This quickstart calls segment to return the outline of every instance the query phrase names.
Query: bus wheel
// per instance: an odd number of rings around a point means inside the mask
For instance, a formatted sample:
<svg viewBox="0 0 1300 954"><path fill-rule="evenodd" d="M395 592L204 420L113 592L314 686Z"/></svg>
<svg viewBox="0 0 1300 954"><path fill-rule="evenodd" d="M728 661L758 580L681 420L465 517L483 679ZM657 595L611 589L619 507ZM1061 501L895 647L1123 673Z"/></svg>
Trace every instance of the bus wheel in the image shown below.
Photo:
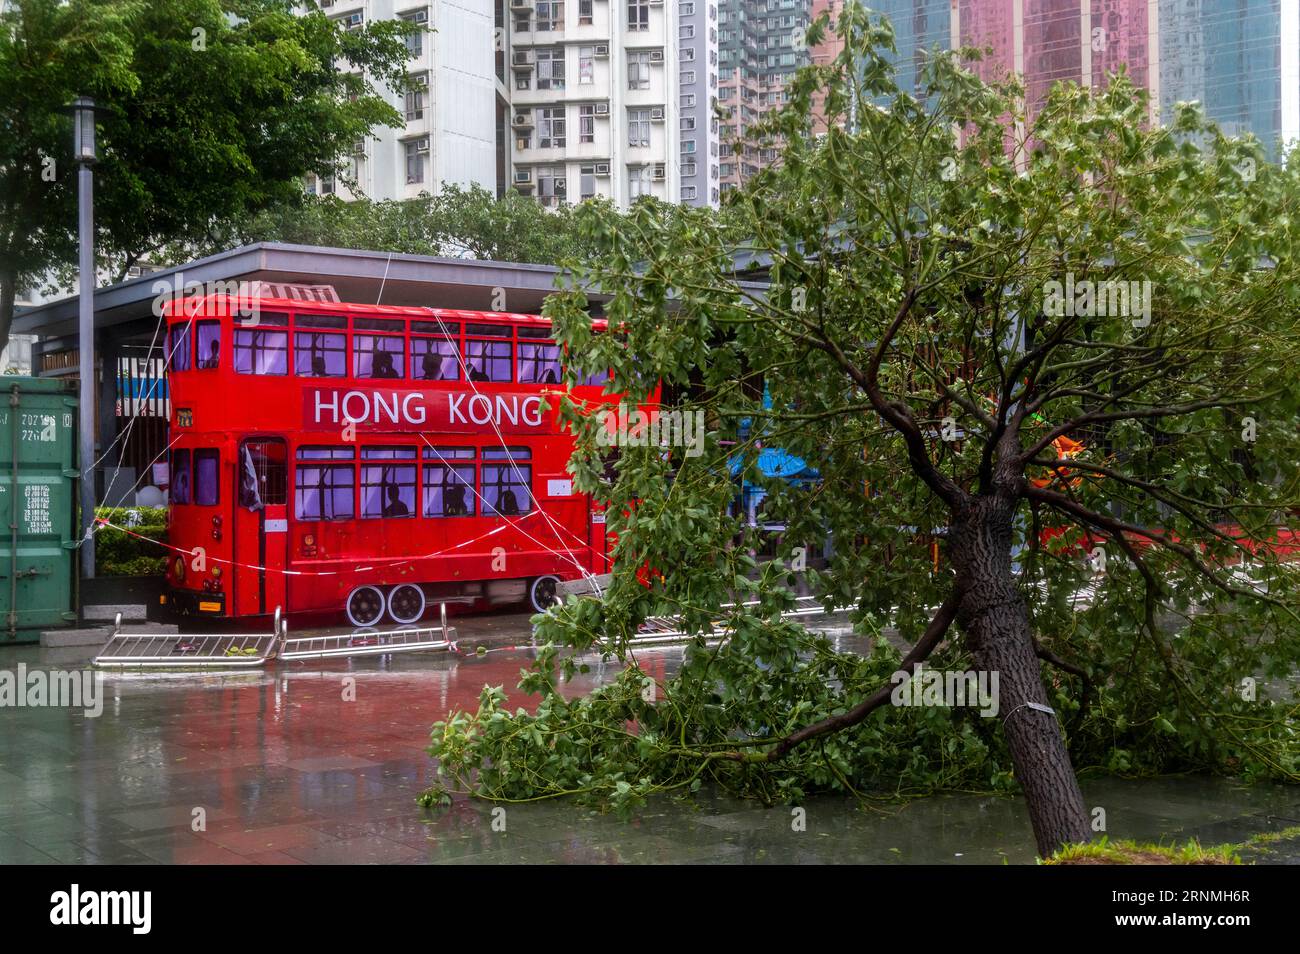
<svg viewBox="0 0 1300 954"><path fill-rule="evenodd" d="M425 596L421 588L416 584L399 584L389 592L387 601L388 605L388 613L391 619L400 624L409 624L418 621L424 614L426 606Z"/></svg>
<svg viewBox="0 0 1300 954"><path fill-rule="evenodd" d="M548 575L534 578L529 586L529 598L532 608L537 612L544 612L550 607L559 602L556 587L559 580L554 576Z"/></svg>
<svg viewBox="0 0 1300 954"><path fill-rule="evenodd" d="M385 600L383 592L373 585L361 585L352 590L347 599L345 606L348 619L354 626L365 627L373 625L384 614Z"/></svg>

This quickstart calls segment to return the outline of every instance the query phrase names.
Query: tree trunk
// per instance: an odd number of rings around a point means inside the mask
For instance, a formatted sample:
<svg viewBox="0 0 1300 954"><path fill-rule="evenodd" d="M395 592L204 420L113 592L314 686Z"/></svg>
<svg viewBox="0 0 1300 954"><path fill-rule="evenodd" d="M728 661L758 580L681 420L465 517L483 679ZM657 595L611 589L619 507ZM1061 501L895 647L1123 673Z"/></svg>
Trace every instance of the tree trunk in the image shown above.
<svg viewBox="0 0 1300 954"><path fill-rule="evenodd" d="M1091 835L1086 808L1064 741L1057 715L1032 707L1048 705L1025 602L1015 586L1011 568L1011 544L1015 499L1001 493L972 498L952 522L950 544L961 600L955 620L968 641L977 669L998 674L998 713L1012 758L1016 777L1023 789L1040 855L1045 857L1065 844L1090 841Z"/></svg>
<svg viewBox="0 0 1300 954"><path fill-rule="evenodd" d="M17 275L9 269L4 269L0 274L0 351L8 344L15 310Z"/></svg>

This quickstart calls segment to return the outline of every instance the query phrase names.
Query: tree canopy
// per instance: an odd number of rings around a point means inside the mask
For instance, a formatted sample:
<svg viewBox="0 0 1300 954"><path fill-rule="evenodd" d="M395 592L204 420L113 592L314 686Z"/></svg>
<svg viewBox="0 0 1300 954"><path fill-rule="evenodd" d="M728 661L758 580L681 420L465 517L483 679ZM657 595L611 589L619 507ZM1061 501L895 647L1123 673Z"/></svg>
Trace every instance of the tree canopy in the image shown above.
<svg viewBox="0 0 1300 954"><path fill-rule="evenodd" d="M379 87L403 88L408 52L403 38L414 28L403 21L379 20L350 32L314 6L302 11L290 0L15 0L0 11L0 312L0 341L7 339L17 289L75 260L77 178L67 106L76 95L91 96L99 104L99 158L95 182L96 241L100 261L115 274L168 243L202 241L216 222L293 198L307 173L330 174L354 142L379 125L400 125L401 118Z"/></svg>
<svg viewBox="0 0 1300 954"><path fill-rule="evenodd" d="M559 337L588 371L608 366L626 399L647 402L661 382L667 410L703 413L710 432L699 457L675 447L621 446L610 475L599 408L563 405L579 439L571 466L581 488L606 501L616 572L602 599L574 598L537 619L544 648L520 686L541 696L535 713L505 711L501 687L485 688L478 711L454 713L431 734L445 788L508 801L578 794L626 808L653 794L711 785L774 802L826 791L889 796L949 789L1023 791L1042 854L1092 833L1074 770L1153 773L1193 769L1298 781L1292 678L1300 655L1296 576L1284 557L1299 501L1300 393L1290 363L1297 341L1298 164L1270 165L1257 141L1225 138L1190 104L1157 129L1146 125L1147 95L1120 74L1099 90L1058 84L1032 121L1017 83L985 84L968 67L971 53L930 57L915 95L895 82L890 24L849 3L836 21L844 52L797 75L787 105L757 133L780 144L780 161L733 198L727 223L705 210L643 203L620 221L598 206L576 212L593 251L571 262L573 286L546 303ZM989 719L968 708L890 706L890 675L922 665L1001 674L1001 715ZM878 638L870 655L849 654L780 614L800 587L851 612L862 633L896 627L903 649ZM633 636L643 618L669 613L696 635L677 674L647 686ZM588 650L611 653L627 666L621 679L585 698L565 700L558 687ZM765 537L733 504L741 477L766 490L765 518L783 523L774 558L759 558ZM817 476L800 483L762 475L757 456L771 447L799 457ZM593 334L583 289L603 291L612 334ZM736 234L770 286L757 290L736 267ZM828 534L834 553L823 569L801 567ZM812 137L814 100L825 102L827 133Z"/></svg>

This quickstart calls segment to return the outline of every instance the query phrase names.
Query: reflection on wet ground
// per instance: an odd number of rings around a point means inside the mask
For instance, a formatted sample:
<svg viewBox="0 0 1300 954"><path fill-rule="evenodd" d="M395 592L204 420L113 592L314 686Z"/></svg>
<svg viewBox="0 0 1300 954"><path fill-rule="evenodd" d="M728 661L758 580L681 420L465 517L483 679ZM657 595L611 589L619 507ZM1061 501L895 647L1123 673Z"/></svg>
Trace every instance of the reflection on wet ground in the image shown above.
<svg viewBox="0 0 1300 954"><path fill-rule="evenodd" d="M104 676L104 712L96 719L69 708L0 708L0 862L205 863L513 862L1030 863L1034 859L1029 824L1020 800L973 797L934 798L867 812L838 797L808 801L805 831L792 830L790 808L766 809L726 798L657 802L628 823L563 802L509 806L501 832L489 805L459 799L450 809L421 810L413 798L432 781L432 766L424 750L428 727L453 709L473 708L483 684L502 685L523 705L514 683L531 658L526 614L457 619L463 645L482 640L496 647L484 656L439 653L287 663L260 673ZM1246 788L1213 779L1176 779L1136 782L1108 779L1084 785L1089 804L1105 807L1111 837L1238 841L1253 833L1300 825L1300 794L1278 787ZM30 647L0 647L0 669L82 666L90 651L75 659ZM680 659L680 648L641 650L641 666L659 679L671 673ZM613 674L613 667L593 658L591 670L564 691L583 694ZM194 824L200 808L207 825Z"/></svg>

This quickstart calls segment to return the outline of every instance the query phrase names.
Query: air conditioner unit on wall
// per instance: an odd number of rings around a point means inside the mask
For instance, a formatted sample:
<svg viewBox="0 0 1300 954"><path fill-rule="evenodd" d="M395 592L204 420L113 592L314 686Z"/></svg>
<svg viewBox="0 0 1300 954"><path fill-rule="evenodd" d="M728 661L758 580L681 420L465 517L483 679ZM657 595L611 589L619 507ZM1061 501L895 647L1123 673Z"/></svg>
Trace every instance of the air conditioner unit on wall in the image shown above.
<svg viewBox="0 0 1300 954"><path fill-rule="evenodd" d="M597 163L595 166L595 175L600 176L610 176L610 163Z"/></svg>
<svg viewBox="0 0 1300 954"><path fill-rule="evenodd" d="M650 117L652 121L663 121L665 117L665 111L663 107L655 107L651 109L651 115Z"/></svg>
<svg viewBox="0 0 1300 954"><path fill-rule="evenodd" d="M426 153L430 151L430 141L427 137L416 141L416 153Z"/></svg>
<svg viewBox="0 0 1300 954"><path fill-rule="evenodd" d="M514 184L526 184L532 182L533 176L531 169L517 169L514 173Z"/></svg>
<svg viewBox="0 0 1300 954"><path fill-rule="evenodd" d="M605 102L595 104L594 114L599 115L608 115L610 110L609 103Z"/></svg>
<svg viewBox="0 0 1300 954"><path fill-rule="evenodd" d="M652 177L654 181L663 181L666 176L666 168L664 163L657 163L653 166L652 173Z"/></svg>
<svg viewBox="0 0 1300 954"><path fill-rule="evenodd" d="M512 124L515 127L529 127L533 126L533 119L530 112L514 113Z"/></svg>
<svg viewBox="0 0 1300 954"><path fill-rule="evenodd" d="M650 62L664 62L664 52L661 50L651 50L649 56Z"/></svg>
<svg viewBox="0 0 1300 954"><path fill-rule="evenodd" d="M599 44L594 47L594 56L598 58L607 58L609 55L609 46L606 44Z"/></svg>

